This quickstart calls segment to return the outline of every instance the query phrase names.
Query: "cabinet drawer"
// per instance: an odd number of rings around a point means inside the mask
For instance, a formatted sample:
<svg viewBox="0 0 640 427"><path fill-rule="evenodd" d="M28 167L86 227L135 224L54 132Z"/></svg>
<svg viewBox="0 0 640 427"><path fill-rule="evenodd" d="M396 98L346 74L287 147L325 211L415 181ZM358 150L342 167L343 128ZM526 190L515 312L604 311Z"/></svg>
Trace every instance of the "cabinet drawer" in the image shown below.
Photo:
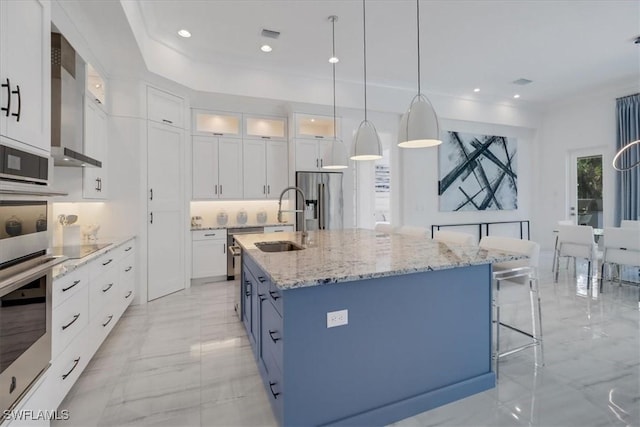
<svg viewBox="0 0 640 427"><path fill-rule="evenodd" d="M133 254L124 258L121 263L119 282L120 289L119 291L120 295L119 304L123 304L123 311L131 302L134 296L136 280L135 280L137 272L135 261L135 257Z"/></svg>
<svg viewBox="0 0 640 427"><path fill-rule="evenodd" d="M88 267L81 267L54 281L52 291L52 306L55 308L72 296L88 283L89 273Z"/></svg>
<svg viewBox="0 0 640 427"><path fill-rule="evenodd" d="M112 249L108 252L100 256L95 260L90 263L90 279L93 283L94 280L102 275L116 265L120 256L120 251Z"/></svg>
<svg viewBox="0 0 640 427"><path fill-rule="evenodd" d="M54 358L63 351L76 336L83 331L88 322L89 316L89 298L88 294L89 288L87 282L77 285L81 287L69 298L63 303L53 309L52 314L52 358Z"/></svg>
<svg viewBox="0 0 640 427"><path fill-rule="evenodd" d="M280 370L275 363L271 354L268 353L263 360L266 373L263 377L265 384L267 394L275 416L282 426L284 394L284 386L282 374Z"/></svg>
<svg viewBox="0 0 640 427"><path fill-rule="evenodd" d="M192 230L192 241L207 240L216 240L220 239L227 240L227 234L226 229L217 229L213 230Z"/></svg>
<svg viewBox="0 0 640 427"><path fill-rule="evenodd" d="M294 231L294 229L293 225L285 225L283 226L265 226L264 229L264 233L279 232L287 232Z"/></svg>
<svg viewBox="0 0 640 427"><path fill-rule="evenodd" d="M116 301L119 288L118 284L118 276L119 270L115 268L110 269L100 276L93 279L90 287L89 298L89 307L92 318L103 310L108 305Z"/></svg>
<svg viewBox="0 0 640 427"><path fill-rule="evenodd" d="M107 306L98 314L92 317L88 330L91 332L90 340L91 354L95 353L106 338L109 333L120 318L121 314L120 310L117 304L113 303Z"/></svg>
<svg viewBox="0 0 640 427"><path fill-rule="evenodd" d="M282 369L283 353L283 331L284 333L282 317L278 314L273 305L268 301L264 301L262 305L262 333L261 337L262 351L263 358L269 355L273 358L273 360L280 370Z"/></svg>
<svg viewBox="0 0 640 427"><path fill-rule="evenodd" d="M51 408L57 408L60 404L89 362L91 355L90 348L84 335L73 341L73 342L64 352L54 359L49 376L51 395Z"/></svg>
<svg viewBox="0 0 640 427"><path fill-rule="evenodd" d="M119 246L118 249L121 258L134 254L136 248L135 241L136 240L132 239Z"/></svg>
<svg viewBox="0 0 640 427"><path fill-rule="evenodd" d="M283 299L282 292L269 280L269 298L278 314L282 317L283 311Z"/></svg>

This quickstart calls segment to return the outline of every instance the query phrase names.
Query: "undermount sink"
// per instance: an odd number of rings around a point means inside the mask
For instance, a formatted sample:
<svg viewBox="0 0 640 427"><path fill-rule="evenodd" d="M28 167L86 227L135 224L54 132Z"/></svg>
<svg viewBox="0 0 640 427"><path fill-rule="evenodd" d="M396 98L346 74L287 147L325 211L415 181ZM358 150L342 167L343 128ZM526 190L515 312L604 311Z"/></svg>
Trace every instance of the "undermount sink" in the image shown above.
<svg viewBox="0 0 640 427"><path fill-rule="evenodd" d="M305 248L291 241L272 241L268 242L256 242L255 245L257 248L264 252L278 252L295 251L304 249Z"/></svg>

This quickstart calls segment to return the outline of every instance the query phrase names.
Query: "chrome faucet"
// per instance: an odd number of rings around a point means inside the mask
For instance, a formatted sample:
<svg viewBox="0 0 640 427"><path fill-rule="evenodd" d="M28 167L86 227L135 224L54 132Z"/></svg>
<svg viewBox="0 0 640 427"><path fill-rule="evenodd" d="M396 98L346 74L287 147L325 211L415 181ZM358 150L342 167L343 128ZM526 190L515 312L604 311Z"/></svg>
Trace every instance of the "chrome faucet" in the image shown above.
<svg viewBox="0 0 640 427"><path fill-rule="evenodd" d="M303 213L302 224L302 245L306 245L308 234L306 228L306 221L304 217L304 210L300 210L296 209L292 210L287 210L283 211L281 207L283 196L290 190L294 190L300 193L303 201L303 206L306 199L305 193L299 187L293 186L289 186L282 191L279 198L279 207L277 217L279 223L283 223L282 216L282 212L288 212Z"/></svg>

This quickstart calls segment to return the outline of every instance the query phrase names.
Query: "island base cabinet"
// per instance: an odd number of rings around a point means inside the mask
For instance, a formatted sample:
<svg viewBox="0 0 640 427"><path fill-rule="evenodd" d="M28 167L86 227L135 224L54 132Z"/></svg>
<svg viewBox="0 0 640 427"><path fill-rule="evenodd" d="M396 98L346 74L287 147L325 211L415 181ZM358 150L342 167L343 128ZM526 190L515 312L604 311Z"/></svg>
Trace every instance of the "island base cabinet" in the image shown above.
<svg viewBox="0 0 640 427"><path fill-rule="evenodd" d="M280 290L276 301L267 300L260 307L258 366L275 414L281 425L382 425L391 423L485 390L495 387L495 376L492 370L491 267L487 264L387 277ZM348 324L336 327L327 328L327 313L338 310L348 310ZM244 266L256 276L268 277L249 256L243 256Z"/></svg>

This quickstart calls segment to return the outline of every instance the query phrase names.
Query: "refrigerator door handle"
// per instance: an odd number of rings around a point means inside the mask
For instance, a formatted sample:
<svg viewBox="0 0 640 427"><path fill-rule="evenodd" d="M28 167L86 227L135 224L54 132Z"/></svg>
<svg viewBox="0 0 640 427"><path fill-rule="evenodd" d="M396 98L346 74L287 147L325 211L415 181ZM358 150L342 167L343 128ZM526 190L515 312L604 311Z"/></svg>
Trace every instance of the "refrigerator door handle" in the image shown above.
<svg viewBox="0 0 640 427"><path fill-rule="evenodd" d="M324 184L320 183L318 186L318 206L317 206L319 222L319 229L321 230L325 229L325 203Z"/></svg>

